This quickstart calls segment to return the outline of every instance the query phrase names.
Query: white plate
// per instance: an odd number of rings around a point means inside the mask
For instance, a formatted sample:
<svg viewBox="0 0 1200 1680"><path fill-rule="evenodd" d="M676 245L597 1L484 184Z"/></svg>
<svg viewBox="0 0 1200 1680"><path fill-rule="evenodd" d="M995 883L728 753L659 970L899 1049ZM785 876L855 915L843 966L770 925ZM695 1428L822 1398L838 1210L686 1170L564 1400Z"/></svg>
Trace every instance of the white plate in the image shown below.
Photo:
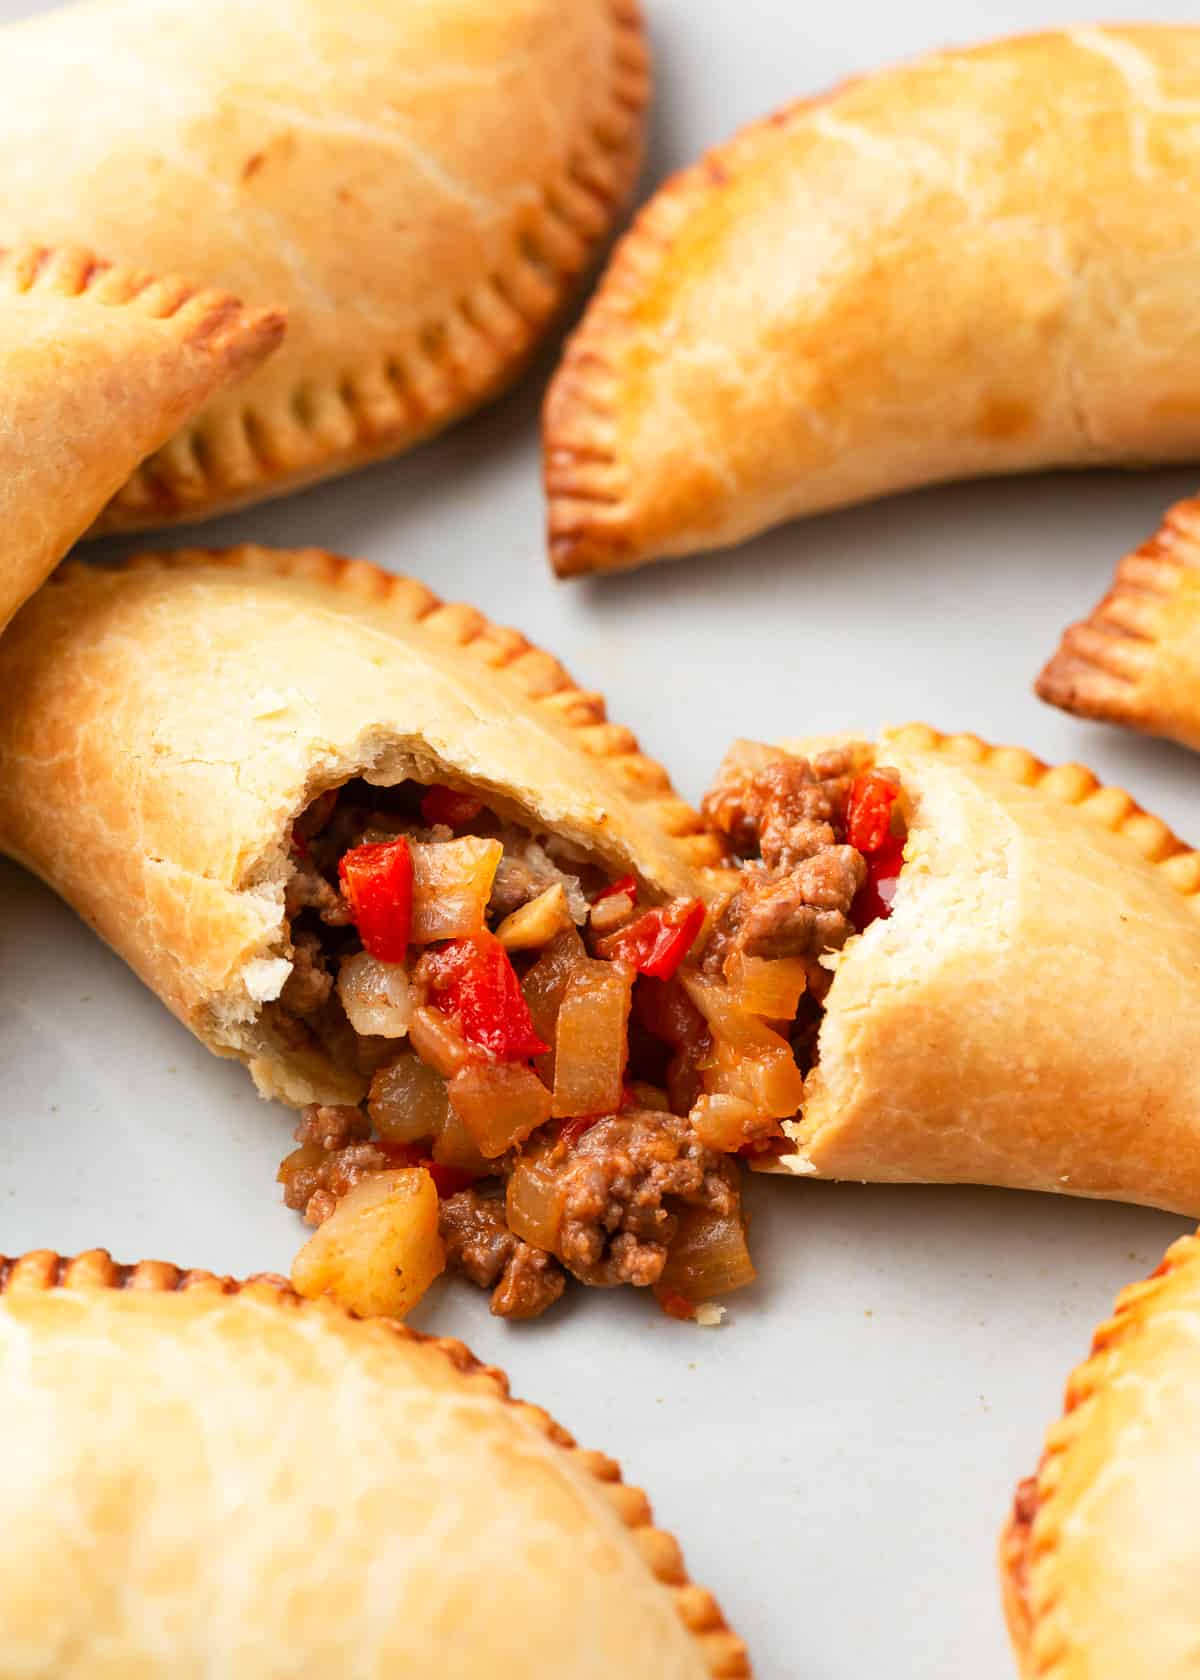
<svg viewBox="0 0 1200 1680"><path fill-rule="evenodd" d="M767 1680L1012 1678L993 1577L993 1542L1015 1479L1033 1467L1065 1377L1120 1284L1148 1270L1185 1222L1145 1211L984 1190L899 1190L757 1182L750 1193L760 1286L737 1300L717 1333L674 1324L633 1292L583 1293L535 1326L505 1328L468 1286L446 1286L419 1312L419 1326L457 1334L653 1492L659 1518L683 1537L693 1575L715 1587ZM1090 763L1183 830L1200 835L1200 765L1185 752L1074 723L1034 701L1029 684L1065 624L1096 601L1120 552L1150 532L1170 500L1194 488L1190 473L1060 476L938 490L794 526L725 556L674 563L600 584L554 585L542 557L536 418L550 355L508 400L406 459L206 529L206 542L320 543L408 572L525 630L600 689L695 798L731 737L858 727L915 717ZM210 1058L49 893L12 867L0 865L0 1251L107 1244L122 1259L153 1255L223 1270L287 1269L303 1228L279 1203L272 1174L289 1141L289 1116L258 1101L241 1070ZM655 180L743 121L850 73L944 42L1093 17L1094 0L1068 5L856 0L802 8L796 0L650 0L659 78L649 179ZM1122 3L1124 16L1193 18L1190 5ZM0 0L3 20L37 9L25 0Z"/></svg>

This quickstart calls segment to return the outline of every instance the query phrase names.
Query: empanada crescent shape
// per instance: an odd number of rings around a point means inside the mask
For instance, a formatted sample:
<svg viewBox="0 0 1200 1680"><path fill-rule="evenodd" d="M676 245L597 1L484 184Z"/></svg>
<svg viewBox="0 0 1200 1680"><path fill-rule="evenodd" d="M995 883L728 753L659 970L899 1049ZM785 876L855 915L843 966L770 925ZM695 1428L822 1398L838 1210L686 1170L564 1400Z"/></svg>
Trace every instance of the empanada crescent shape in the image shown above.
<svg viewBox="0 0 1200 1680"><path fill-rule="evenodd" d="M1039 697L1078 715L1169 738L1200 751L1200 500L1192 499L1170 508L1158 532L1118 564L1111 588L1087 619L1070 626L1037 681Z"/></svg>
<svg viewBox="0 0 1200 1680"><path fill-rule="evenodd" d="M1200 28L1079 28L942 53L856 80L753 125L665 184L622 243L551 388L544 420L552 562L564 576L730 544L785 519L936 481L1059 465L1192 457L1200 450L1200 341L1193 312L1200 248L1192 207L1200 184Z"/></svg>
<svg viewBox="0 0 1200 1680"><path fill-rule="evenodd" d="M670 1680L748 1676L745 1654L709 1594L688 1581L675 1540L652 1526L648 1502L603 1455L583 1451L540 1409L511 1401L504 1376L477 1363L460 1343L427 1340L386 1319L365 1323L265 1278L242 1285L152 1262L120 1268L99 1250L66 1263L45 1252L0 1264L0 1475L5 1491L6 1541L0 1579L0 1673L28 1680L283 1680L472 1679L516 1673L547 1680L595 1680L614 1675Z"/></svg>
<svg viewBox="0 0 1200 1680"><path fill-rule="evenodd" d="M152 275L143 269L117 267L77 248L23 247L0 251L0 630L84 531L133 470L214 395L254 368L281 340L285 322L279 310L251 312L226 293L199 289L189 281Z"/></svg>
<svg viewBox="0 0 1200 1680"><path fill-rule="evenodd" d="M263 1005L278 997L292 965L284 897L290 824L316 794L362 773L378 783L449 780L479 789L499 813L565 839L622 874L631 869L655 896L699 891L695 868L715 861L720 846L626 729L608 721L600 696L579 690L556 660L467 606L442 604L424 585L327 554L246 549L143 558L115 571L69 565L20 614L0 646L0 691L13 698L0 713L0 848L49 881L212 1049L248 1060L263 1090L297 1102L358 1100L325 1062L310 1064L264 1036Z"/></svg>
<svg viewBox="0 0 1200 1680"><path fill-rule="evenodd" d="M296 0L286 5L217 0L82 0L0 32L0 240L82 240L110 256L231 290L252 303L287 305L292 329L285 353L240 391L213 402L132 479L103 520L106 529L152 526L258 498L405 448L493 394L521 364L605 233L634 179L649 75L635 0Z"/></svg>
<svg viewBox="0 0 1200 1680"><path fill-rule="evenodd" d="M1200 1605L1195 1588L1200 1562L1200 1241L1188 1236L1173 1244L1156 1273L1122 1292L1113 1316L1096 1331L1091 1356L1068 1380L1064 1416L1051 1427L1037 1477L1023 1486L1001 1540L1000 1569L1005 1609L1021 1673L1031 1680L1194 1680L1200 1643Z"/></svg>
<svg viewBox="0 0 1200 1680"><path fill-rule="evenodd" d="M794 1155L785 1159L792 1170L832 1178L898 1182L973 1182L1131 1201L1200 1214L1200 860L1119 789L1104 787L1078 764L1048 768L1022 749L993 749L972 736L944 737L920 725L884 733L875 760L898 771L911 809L906 857L890 919L876 921L837 959Z"/></svg>

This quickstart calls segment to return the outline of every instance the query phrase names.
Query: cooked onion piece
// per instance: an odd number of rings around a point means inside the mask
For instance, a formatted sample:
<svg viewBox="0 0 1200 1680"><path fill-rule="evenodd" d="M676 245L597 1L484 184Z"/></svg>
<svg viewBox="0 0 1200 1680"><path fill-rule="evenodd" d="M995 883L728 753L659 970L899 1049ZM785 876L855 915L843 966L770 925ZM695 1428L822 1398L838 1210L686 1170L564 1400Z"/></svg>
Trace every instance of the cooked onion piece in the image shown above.
<svg viewBox="0 0 1200 1680"><path fill-rule="evenodd" d="M539 895L511 913L496 928L496 937L507 951L540 949L548 944L557 934L574 926L563 885L556 883Z"/></svg>
<svg viewBox="0 0 1200 1680"><path fill-rule="evenodd" d="M786 1119L797 1112L803 1102L804 1080L788 1041L761 1020L739 1008L726 987L698 976L686 976L683 983L689 996L706 1019L713 1036L713 1058L704 1075L705 1091L741 1098L768 1120Z"/></svg>
<svg viewBox="0 0 1200 1680"><path fill-rule="evenodd" d="M617 1112L621 1106L625 1067L628 1055L627 1024L632 1000L633 971L623 964L588 959L569 976L559 1008L555 1039L553 1113L555 1117L590 1116Z"/></svg>
<svg viewBox="0 0 1200 1680"><path fill-rule="evenodd" d="M405 1054L376 1073L372 1081L367 1107L370 1118L380 1136L390 1143L409 1143L437 1137L445 1126L448 1108L447 1081L430 1065L415 1054Z"/></svg>
<svg viewBox="0 0 1200 1680"><path fill-rule="evenodd" d="M738 953L730 960L726 974L732 996L738 1008L745 1013L776 1021L789 1021L795 1016L800 999L807 989L807 972L803 961L795 958L767 959Z"/></svg>
<svg viewBox="0 0 1200 1680"><path fill-rule="evenodd" d="M517 1063L476 1063L464 1067L451 1081L448 1088L450 1104L484 1157L494 1158L521 1142L551 1117L551 1093L530 1067Z"/></svg>
<svg viewBox="0 0 1200 1680"><path fill-rule="evenodd" d="M561 1180L542 1155L533 1154L520 1159L508 1181L506 1196L507 1223L513 1234L534 1246L552 1253L557 1253L564 1208L564 1193Z"/></svg>
<svg viewBox="0 0 1200 1680"><path fill-rule="evenodd" d="M348 1192L297 1255L292 1266L292 1282L298 1293L311 1297L327 1295L361 1316L406 1316L445 1267L445 1253L438 1229L438 1196L429 1172L415 1168L382 1172L366 1178Z"/></svg>
<svg viewBox="0 0 1200 1680"><path fill-rule="evenodd" d="M569 979L588 961L585 946L575 927L571 924L553 939L525 976L522 988L536 1032L551 1047L548 1053L535 1059L534 1065L549 1085L553 1086L555 1075L555 1043L560 1005Z"/></svg>
<svg viewBox="0 0 1200 1680"><path fill-rule="evenodd" d="M384 963L364 951L343 960L338 973L337 992L348 1020L356 1033L366 1037L375 1036L392 1039L406 1036L411 1024L414 1000L407 967L401 963Z"/></svg>
<svg viewBox="0 0 1200 1680"><path fill-rule="evenodd" d="M504 846L497 840L468 837L440 842L411 844L413 885L411 942L421 945L479 933L484 927L486 910Z"/></svg>
<svg viewBox="0 0 1200 1680"><path fill-rule="evenodd" d="M678 1295L694 1305L732 1292L754 1281L757 1274L749 1254L740 1206L727 1216L705 1207L696 1206L683 1209L677 1234L671 1246L662 1276L655 1288L658 1295Z"/></svg>

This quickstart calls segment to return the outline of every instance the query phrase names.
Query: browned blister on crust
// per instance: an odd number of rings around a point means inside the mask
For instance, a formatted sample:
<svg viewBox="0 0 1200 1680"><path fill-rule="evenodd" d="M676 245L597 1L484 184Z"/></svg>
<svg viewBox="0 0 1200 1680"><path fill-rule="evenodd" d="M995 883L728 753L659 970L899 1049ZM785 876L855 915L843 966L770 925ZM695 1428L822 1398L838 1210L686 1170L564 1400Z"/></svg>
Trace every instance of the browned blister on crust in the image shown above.
<svg viewBox="0 0 1200 1680"><path fill-rule="evenodd" d="M1192 1235L1175 1242L1154 1274L1122 1291L1112 1316L1096 1331L1090 1356L1068 1379L1063 1417L1050 1428L1037 1474L1022 1483L1001 1535L998 1558L1003 1607L1024 1680L1192 1680L1200 1622L1193 1585L1200 1562L1200 1528L1195 1517L1200 1486L1200 1241Z"/></svg>
<svg viewBox="0 0 1200 1680"><path fill-rule="evenodd" d="M83 532L137 464L214 396L251 372L279 343L285 330L282 310L248 310L227 292L201 288L190 280L112 264L77 246L23 245L0 251L0 630Z"/></svg>
<svg viewBox="0 0 1200 1680"><path fill-rule="evenodd" d="M620 245L552 384L545 408L544 453L551 561L561 576L637 565L655 558L726 546L792 517L946 479L1104 461L1193 458L1200 443L1200 362L1191 318L1198 263L1188 186L1200 186L1200 155L1191 114L1200 93L1200 29L1169 27L1078 28L939 53L850 82L751 125L662 186Z"/></svg>
<svg viewBox="0 0 1200 1680"><path fill-rule="evenodd" d="M173 12L170 29L143 0L92 0L6 28L0 38L0 238L82 239L116 257L187 274L259 302L287 305L292 328L285 352L241 391L211 403L132 476L100 522L103 530L143 529L256 500L405 449L501 390L524 363L605 236L633 184L641 151L651 71L637 0L512 0L443 0L416 8L397 0L300 0L284 8L221 0Z"/></svg>
<svg viewBox="0 0 1200 1680"><path fill-rule="evenodd" d="M1036 690L1042 699L1075 714L1175 740L1200 751L1200 500L1190 499L1171 507L1157 532L1118 564L1112 586L1088 618L1067 628L1058 648L1037 679Z"/></svg>
<svg viewBox="0 0 1200 1680"><path fill-rule="evenodd" d="M0 1261L0 1432L10 1547L0 1579L0 1626L6 1655L58 1680L107 1673L162 1674L159 1628L171 1626L170 1673L178 1679L339 1673L355 1679L392 1670L451 1677L500 1672L745 1679L748 1658L710 1594L689 1581L676 1540L654 1526L645 1494L624 1484L612 1459L583 1449L542 1409L512 1400L504 1374L479 1363L459 1341L427 1339L390 1320L359 1321L324 1302L307 1302L270 1275L240 1283L154 1261L121 1267L100 1249L66 1260L46 1250Z"/></svg>

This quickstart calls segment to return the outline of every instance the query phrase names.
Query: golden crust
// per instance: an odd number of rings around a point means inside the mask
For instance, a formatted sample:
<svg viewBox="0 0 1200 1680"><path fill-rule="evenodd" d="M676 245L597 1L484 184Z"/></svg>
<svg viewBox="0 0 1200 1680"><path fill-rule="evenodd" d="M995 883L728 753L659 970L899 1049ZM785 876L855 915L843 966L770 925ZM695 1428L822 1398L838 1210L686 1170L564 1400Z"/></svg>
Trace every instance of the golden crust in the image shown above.
<svg viewBox="0 0 1200 1680"><path fill-rule="evenodd" d="M544 444L551 561L564 577L733 543L782 520L937 480L1104 460L1194 458L1200 441L1200 351L1191 324L1197 248L1188 205L1200 177L1193 113L1200 96L1200 29L1165 27L1072 29L937 54L854 81L753 124L665 184L623 239L552 384L545 408Z"/></svg>
<svg viewBox="0 0 1200 1680"><path fill-rule="evenodd" d="M317 793L360 774L384 784L415 777L476 786L499 812L572 841L619 874L632 869L654 895L697 892L697 869L719 858L719 843L627 730L609 721L600 695L579 689L556 660L467 606L444 604L421 584L321 552L246 549L144 557L114 571L67 565L23 611L0 646L0 686L17 699L0 714L0 847L42 876L75 907L206 1044L248 1062L263 1092L293 1102L357 1100L359 1081L277 1040L263 1006L277 998L292 964L283 900L290 823Z"/></svg>
<svg viewBox="0 0 1200 1680"><path fill-rule="evenodd" d="M1196 1522L1200 1428L1200 1241L1189 1235L1172 1245L1155 1274L1121 1292L1113 1316L1095 1332L1090 1358L1069 1377L1064 1415L1050 1430L1036 1479L1023 1485L1000 1538L999 1561L1003 1607L1024 1680L1192 1680L1200 1628L1193 1585L1200 1560L1200 1534Z"/></svg>
<svg viewBox="0 0 1200 1680"><path fill-rule="evenodd" d="M451 1677L520 1669L538 1673L748 1677L747 1655L710 1594L689 1581L676 1540L653 1526L648 1502L604 1455L584 1451L540 1408L512 1401L505 1375L476 1361L459 1341L426 1339L390 1320L358 1321L323 1302L305 1302L277 1277L237 1282L156 1262L120 1267L101 1249L66 1260L46 1251L0 1262L0 1453L5 1459L6 1515L22 1546L0 1572L0 1618L7 1656L20 1651L26 1674L97 1675L148 1676L163 1672L153 1641L170 1624L172 1676L376 1674L396 1668ZM119 1389L96 1408L92 1388L119 1364ZM370 1574L386 1583L386 1609L370 1589Z"/></svg>
<svg viewBox="0 0 1200 1680"><path fill-rule="evenodd" d="M0 631L138 464L212 396L248 373L280 342L285 325L281 310L250 312L228 293L201 289L186 281L110 264L75 246L55 249L32 245L0 250L0 516L4 555L0 563Z"/></svg>
<svg viewBox="0 0 1200 1680"><path fill-rule="evenodd" d="M1080 765L1046 766L1029 753L915 725L883 734L875 758L898 769L910 806L906 860L890 919L876 922L841 954L828 998L803 1114L790 1128L798 1148L784 1163L793 1172L824 1177L897 1182L975 1182L1131 1201L1200 1215L1200 1074L1193 1049L1200 1031L1200 858L1122 790L1105 786Z"/></svg>
<svg viewBox="0 0 1200 1680"><path fill-rule="evenodd" d="M1157 533L1118 563L1112 587L1087 619L1066 629L1059 647L1038 678L1035 690L1042 699L1075 714L1163 736L1200 751L1200 499L1189 499L1169 509Z"/></svg>
<svg viewBox="0 0 1200 1680"><path fill-rule="evenodd" d="M115 256L194 276L255 300L287 304L292 328L285 352L240 392L212 403L138 471L101 520L102 530L143 529L249 502L405 449L498 392L518 371L590 260L633 184L640 156L650 68L637 0L511 0L445 0L415 9L396 0L300 0L287 6L219 0L173 12L169 30L146 0L89 0L4 29L0 66L0 238L82 239ZM90 114L85 134L76 117L82 103Z"/></svg>

